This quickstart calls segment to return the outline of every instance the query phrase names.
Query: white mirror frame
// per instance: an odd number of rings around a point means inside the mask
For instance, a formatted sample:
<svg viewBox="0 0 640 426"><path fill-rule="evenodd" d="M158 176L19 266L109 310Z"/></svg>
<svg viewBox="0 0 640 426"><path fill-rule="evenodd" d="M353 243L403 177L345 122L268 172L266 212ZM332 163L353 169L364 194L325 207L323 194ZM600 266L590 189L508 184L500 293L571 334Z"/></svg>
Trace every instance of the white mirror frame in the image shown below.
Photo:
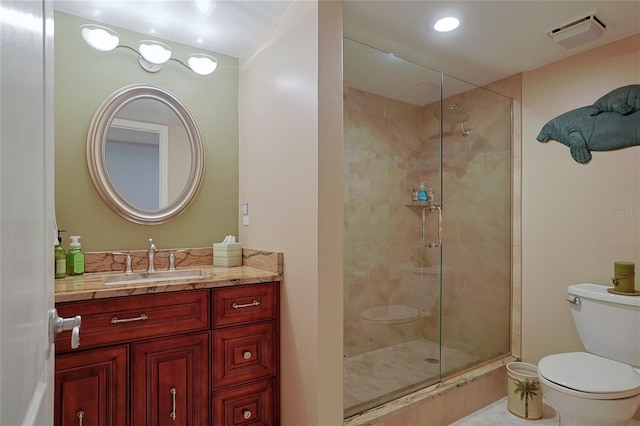
<svg viewBox="0 0 640 426"><path fill-rule="evenodd" d="M134 223L147 225L162 224L184 212L194 199L203 180L205 164L204 148L201 136L194 119L184 105L171 93L158 87L147 85L130 85L117 90L104 100L97 110L91 122L88 135L86 153L89 172L92 180L100 196L106 204L120 216ZM109 175L106 160L106 138L109 127L120 110L129 103L141 99L151 99L162 103L172 110L179 118L187 133L191 150L191 164L189 176L185 187L174 201L166 207L153 211L141 209L133 205L119 193Z"/></svg>

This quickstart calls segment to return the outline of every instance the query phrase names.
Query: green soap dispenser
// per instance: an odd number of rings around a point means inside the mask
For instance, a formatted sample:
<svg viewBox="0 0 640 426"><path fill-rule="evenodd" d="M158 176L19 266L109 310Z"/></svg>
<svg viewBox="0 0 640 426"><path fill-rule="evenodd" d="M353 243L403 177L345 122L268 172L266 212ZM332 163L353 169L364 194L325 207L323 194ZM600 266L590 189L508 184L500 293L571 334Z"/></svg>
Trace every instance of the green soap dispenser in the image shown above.
<svg viewBox="0 0 640 426"><path fill-rule="evenodd" d="M84 254L81 250L81 245L79 242L80 236L70 236L71 244L70 242L70 247L66 255L66 271L68 275L80 275L84 273L85 263L84 258Z"/></svg>
<svg viewBox="0 0 640 426"><path fill-rule="evenodd" d="M58 237L55 241L54 253L55 265L55 278L64 278L66 275L66 252L60 244L61 242L61 238L60 233L65 231L58 230Z"/></svg>

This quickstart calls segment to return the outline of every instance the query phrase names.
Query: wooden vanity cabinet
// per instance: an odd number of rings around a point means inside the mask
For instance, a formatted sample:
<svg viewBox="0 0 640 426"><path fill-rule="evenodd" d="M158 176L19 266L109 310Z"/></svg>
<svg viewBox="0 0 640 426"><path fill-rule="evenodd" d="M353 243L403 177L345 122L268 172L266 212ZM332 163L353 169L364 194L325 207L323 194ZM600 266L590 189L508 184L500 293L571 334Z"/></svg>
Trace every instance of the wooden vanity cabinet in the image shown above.
<svg viewBox="0 0 640 426"><path fill-rule="evenodd" d="M55 403L55 425L173 425L279 425L279 319L279 283L258 284L123 297L56 304L59 314L65 317L81 315L80 348L71 350L69 332L60 333L56 342Z"/></svg>

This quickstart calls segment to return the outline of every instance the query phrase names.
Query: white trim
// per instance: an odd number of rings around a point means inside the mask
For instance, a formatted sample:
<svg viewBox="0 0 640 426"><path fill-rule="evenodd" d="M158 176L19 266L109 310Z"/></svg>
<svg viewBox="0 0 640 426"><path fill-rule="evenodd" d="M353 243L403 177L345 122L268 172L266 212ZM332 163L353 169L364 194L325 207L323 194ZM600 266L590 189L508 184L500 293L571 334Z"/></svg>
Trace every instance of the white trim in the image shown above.
<svg viewBox="0 0 640 426"><path fill-rule="evenodd" d="M132 120L114 118L110 127L122 129L132 130L140 132L153 133L158 135L159 149L159 209L168 205L168 149L169 135L168 126L164 125ZM150 143L143 141L127 141L133 143Z"/></svg>

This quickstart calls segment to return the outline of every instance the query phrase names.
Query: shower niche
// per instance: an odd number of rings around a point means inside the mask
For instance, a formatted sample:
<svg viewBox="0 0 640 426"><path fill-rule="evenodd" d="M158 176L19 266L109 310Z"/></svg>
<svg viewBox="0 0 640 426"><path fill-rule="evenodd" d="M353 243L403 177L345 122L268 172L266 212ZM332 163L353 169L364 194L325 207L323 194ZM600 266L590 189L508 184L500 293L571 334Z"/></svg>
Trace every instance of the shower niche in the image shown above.
<svg viewBox="0 0 640 426"><path fill-rule="evenodd" d="M344 103L344 376L345 418L440 381L446 376L509 352L511 265L511 99L345 38L344 43L344 78L346 87ZM422 182L433 189L433 197L427 201L415 201L412 192Z"/></svg>

